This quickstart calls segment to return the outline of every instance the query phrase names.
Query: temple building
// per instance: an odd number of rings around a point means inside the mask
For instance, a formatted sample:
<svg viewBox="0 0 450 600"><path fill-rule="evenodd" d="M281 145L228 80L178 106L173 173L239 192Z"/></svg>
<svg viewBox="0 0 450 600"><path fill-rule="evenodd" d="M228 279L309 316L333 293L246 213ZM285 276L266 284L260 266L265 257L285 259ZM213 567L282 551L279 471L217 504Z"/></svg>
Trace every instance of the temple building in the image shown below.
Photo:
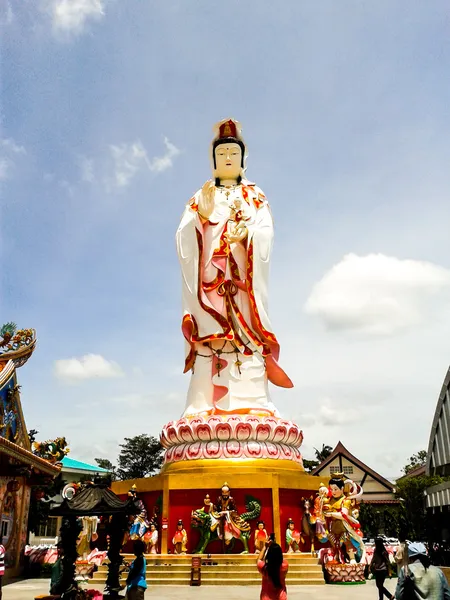
<svg viewBox="0 0 450 600"><path fill-rule="evenodd" d="M14 576L20 573L27 534L28 515L31 492L31 486L51 481L60 471L60 467L33 453L21 406L20 395L20 388L18 384L16 370L25 364L33 352L36 342L35 333L32 329L18 330L14 324L10 323L0 328L0 518L2 543L6 550L5 562L7 575Z"/></svg>
<svg viewBox="0 0 450 600"><path fill-rule="evenodd" d="M445 377L438 400L430 434L427 456L426 473L430 475L437 475L443 477L450 477L450 367ZM430 520L434 541L445 542L450 542L450 480L426 489L426 505Z"/></svg>

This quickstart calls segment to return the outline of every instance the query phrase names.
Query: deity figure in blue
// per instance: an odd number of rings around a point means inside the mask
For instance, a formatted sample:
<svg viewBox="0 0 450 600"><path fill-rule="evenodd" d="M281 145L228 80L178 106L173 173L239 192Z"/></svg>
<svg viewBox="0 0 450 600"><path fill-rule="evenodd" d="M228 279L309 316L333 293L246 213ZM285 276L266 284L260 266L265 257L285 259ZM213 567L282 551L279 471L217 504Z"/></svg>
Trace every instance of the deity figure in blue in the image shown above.
<svg viewBox="0 0 450 600"><path fill-rule="evenodd" d="M147 510L143 500L139 498L137 493L137 489L134 484L128 493L128 496L132 499L137 510L138 511L135 517L132 525L130 529L129 536L131 540L142 539L148 529L149 529L150 525L147 514Z"/></svg>

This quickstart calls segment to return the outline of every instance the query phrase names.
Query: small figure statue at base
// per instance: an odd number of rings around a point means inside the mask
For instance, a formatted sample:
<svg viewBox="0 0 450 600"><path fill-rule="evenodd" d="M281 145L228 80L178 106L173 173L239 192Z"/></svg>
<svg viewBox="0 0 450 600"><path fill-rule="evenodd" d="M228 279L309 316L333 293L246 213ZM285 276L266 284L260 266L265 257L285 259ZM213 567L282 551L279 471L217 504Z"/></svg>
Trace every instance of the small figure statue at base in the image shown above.
<svg viewBox="0 0 450 600"><path fill-rule="evenodd" d="M173 538L172 542L174 546L174 554L187 554L187 547L188 539L186 530L184 528L183 521L180 519L177 524L177 529Z"/></svg>
<svg viewBox="0 0 450 600"><path fill-rule="evenodd" d="M265 528L265 524L262 520L257 523L257 528L254 533L255 553L259 553L264 548L265 544L268 540L268 536L267 532Z"/></svg>
<svg viewBox="0 0 450 600"><path fill-rule="evenodd" d="M286 553L296 553L300 552L300 532L295 529L295 524L292 518L288 520L286 535Z"/></svg>
<svg viewBox="0 0 450 600"><path fill-rule="evenodd" d="M152 521L150 524L150 528L145 534L143 539L146 544L146 549L148 554L157 554L158 540L159 536L158 531L154 522Z"/></svg>
<svg viewBox="0 0 450 600"><path fill-rule="evenodd" d="M321 483L319 488L317 497L315 499L314 503L313 518L315 522L315 530L316 536L320 543L324 543L328 540L326 528L326 521L323 512L323 506L326 501L330 496L329 492L328 487Z"/></svg>

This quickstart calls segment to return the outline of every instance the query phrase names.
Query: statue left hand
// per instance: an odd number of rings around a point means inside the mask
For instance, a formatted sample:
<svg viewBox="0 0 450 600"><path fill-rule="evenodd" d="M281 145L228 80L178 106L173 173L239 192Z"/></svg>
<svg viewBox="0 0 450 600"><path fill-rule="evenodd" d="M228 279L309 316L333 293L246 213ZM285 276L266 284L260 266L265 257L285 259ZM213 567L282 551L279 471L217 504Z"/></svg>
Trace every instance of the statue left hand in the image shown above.
<svg viewBox="0 0 450 600"><path fill-rule="evenodd" d="M234 227L231 232L226 233L226 237L229 243L237 243L245 239L248 234L248 230L246 226L244 221L239 221Z"/></svg>

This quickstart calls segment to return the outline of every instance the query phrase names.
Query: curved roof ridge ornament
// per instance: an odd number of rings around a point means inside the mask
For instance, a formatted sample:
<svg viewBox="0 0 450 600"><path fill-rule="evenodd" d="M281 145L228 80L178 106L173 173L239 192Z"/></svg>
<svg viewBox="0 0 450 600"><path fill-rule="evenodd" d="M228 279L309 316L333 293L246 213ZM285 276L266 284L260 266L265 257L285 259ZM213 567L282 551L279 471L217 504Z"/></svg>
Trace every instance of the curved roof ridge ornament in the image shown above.
<svg viewBox="0 0 450 600"><path fill-rule="evenodd" d="M35 349L37 340L35 330L31 328L18 329L16 324L12 322L7 322L0 329L0 362L6 362L11 359L14 363L15 368L19 368L25 364Z"/></svg>

